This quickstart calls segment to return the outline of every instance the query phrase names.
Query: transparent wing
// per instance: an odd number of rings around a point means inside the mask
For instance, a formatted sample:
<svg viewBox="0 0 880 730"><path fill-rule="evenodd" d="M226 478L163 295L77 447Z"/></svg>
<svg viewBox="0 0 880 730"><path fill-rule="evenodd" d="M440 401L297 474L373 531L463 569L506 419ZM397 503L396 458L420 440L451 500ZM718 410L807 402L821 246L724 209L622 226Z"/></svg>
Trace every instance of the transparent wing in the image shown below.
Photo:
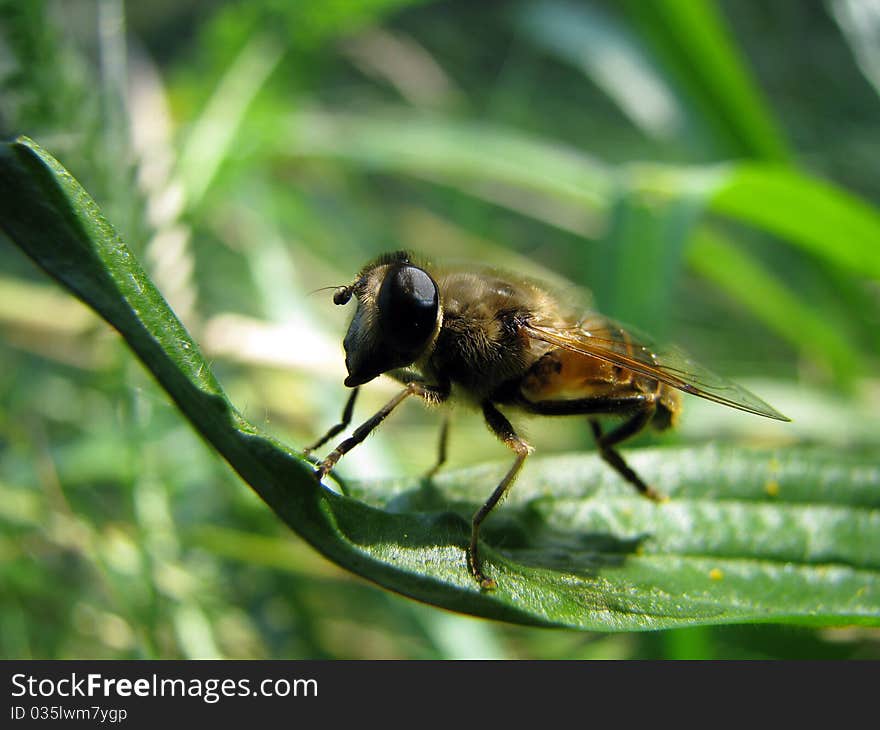
<svg viewBox="0 0 880 730"><path fill-rule="evenodd" d="M607 361L631 371L659 381L682 391L734 408L781 421L791 420L744 388L710 371L693 361L680 349L672 347L657 347L641 334L634 335L633 331L598 315L590 315L575 326L560 328L537 322L525 323L524 328L530 337L570 351Z"/></svg>

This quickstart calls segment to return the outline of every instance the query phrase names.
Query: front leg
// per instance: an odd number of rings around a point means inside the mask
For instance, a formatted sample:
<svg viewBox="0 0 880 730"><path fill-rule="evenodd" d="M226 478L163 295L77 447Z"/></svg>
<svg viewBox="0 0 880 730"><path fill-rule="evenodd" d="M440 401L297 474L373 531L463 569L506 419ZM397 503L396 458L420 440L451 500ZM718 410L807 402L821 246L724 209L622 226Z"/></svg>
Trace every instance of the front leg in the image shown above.
<svg viewBox="0 0 880 730"><path fill-rule="evenodd" d="M307 457L315 450L319 448L336 435L347 428L351 420L356 399L359 391L359 387L355 387L352 391L346 403L340 422L329 429L327 433L317 441L303 450L303 454Z"/></svg>
<svg viewBox="0 0 880 730"><path fill-rule="evenodd" d="M335 465L343 456L360 443L401 403L410 396L417 395L429 403L439 403L447 399L451 393L449 384L432 385L417 381L412 381L375 414L356 429L349 438L344 439L318 466L315 473L319 481L332 470Z"/></svg>

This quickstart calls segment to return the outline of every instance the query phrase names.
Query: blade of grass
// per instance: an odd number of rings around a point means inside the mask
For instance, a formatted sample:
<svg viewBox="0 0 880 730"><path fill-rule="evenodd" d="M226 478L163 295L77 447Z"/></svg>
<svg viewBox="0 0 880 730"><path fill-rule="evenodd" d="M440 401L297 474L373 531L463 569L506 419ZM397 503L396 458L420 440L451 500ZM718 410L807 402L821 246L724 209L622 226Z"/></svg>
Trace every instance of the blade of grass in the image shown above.
<svg viewBox="0 0 880 730"><path fill-rule="evenodd" d="M494 181L560 197L589 209L606 208L612 192L610 175L607 168L587 155L561 145L540 141L519 132L490 125L450 120L404 112L397 114L362 115L330 113L313 109L301 111L292 116L286 129L277 137L281 153L347 160L366 167L418 175L424 173L447 176L452 185L477 181Z"/></svg>
<svg viewBox="0 0 880 730"><path fill-rule="evenodd" d="M270 34L260 34L253 37L238 54L221 80L200 116L194 124L181 151L176 170L186 191L188 205L195 206L199 203L216 175L223 160L227 158L242 120L254 99L282 58L284 49Z"/></svg>
<svg viewBox="0 0 880 730"><path fill-rule="evenodd" d="M779 279L741 249L726 241L722 235L707 227L701 227L691 238L687 255L688 263L695 271L714 283L751 312L758 319L817 363L823 363L845 383L861 372L862 357L831 323L788 288Z"/></svg>
<svg viewBox="0 0 880 730"><path fill-rule="evenodd" d="M623 190L611 212L610 223L605 234L595 247L585 248L584 254L592 262L582 279L590 282L600 311L629 324L638 326L662 340L668 336L671 304L682 268L683 254L690 230L702 211L702 199L685 197L669 200L657 200L633 190Z"/></svg>
<svg viewBox="0 0 880 730"><path fill-rule="evenodd" d="M651 2L629 0L626 4L628 15L647 40L681 91L681 98L692 108L704 127L711 131L720 144L725 156L746 156L773 161L785 161L791 156L788 147L764 99L755 85L715 3L711 0L655 0Z"/></svg>
<svg viewBox="0 0 880 730"><path fill-rule="evenodd" d="M880 278L880 215L874 206L834 184L788 168L763 163L732 163L720 166L680 167L638 163L612 168L579 151L506 128L409 113L357 115L303 109L282 125L274 153L337 159L371 169L438 178L466 192L474 181L498 182L584 208L607 217L619 190L629 188L665 198L704 197L706 210L775 235L787 243L858 275ZM530 216L529 207L518 211Z"/></svg>
<svg viewBox="0 0 880 730"><path fill-rule="evenodd" d="M639 41L624 24L595 5L543 0L521 4L513 14L515 26L520 33L561 60L581 70L616 103L623 113L646 134L660 138L668 138L682 131L683 123L682 112L674 95L642 49Z"/></svg>
<svg viewBox="0 0 880 730"><path fill-rule="evenodd" d="M771 233L836 266L840 266L857 275L880 279L880 214L875 207L829 182L786 168L747 163L733 166L708 203L712 211Z"/></svg>

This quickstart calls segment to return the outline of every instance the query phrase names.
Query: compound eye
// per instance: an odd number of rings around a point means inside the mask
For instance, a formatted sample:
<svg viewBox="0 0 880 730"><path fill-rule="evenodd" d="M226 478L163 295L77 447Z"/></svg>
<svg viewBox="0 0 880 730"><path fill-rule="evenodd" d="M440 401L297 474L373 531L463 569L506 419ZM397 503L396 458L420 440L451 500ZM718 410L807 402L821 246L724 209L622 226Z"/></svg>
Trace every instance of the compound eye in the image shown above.
<svg viewBox="0 0 880 730"><path fill-rule="evenodd" d="M377 302L382 330L385 337L391 344L405 352L417 353L425 346L433 333L436 322L439 304L438 290L434 280L423 270L410 264L401 264L391 268L387 274L378 294Z"/></svg>

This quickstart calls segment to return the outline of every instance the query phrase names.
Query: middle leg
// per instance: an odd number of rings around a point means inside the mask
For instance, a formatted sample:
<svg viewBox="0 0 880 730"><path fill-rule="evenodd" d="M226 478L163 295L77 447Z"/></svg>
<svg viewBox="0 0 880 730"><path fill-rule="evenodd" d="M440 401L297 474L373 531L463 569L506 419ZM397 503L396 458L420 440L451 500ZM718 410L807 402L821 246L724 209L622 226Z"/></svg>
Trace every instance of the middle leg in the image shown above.
<svg viewBox="0 0 880 730"><path fill-rule="evenodd" d="M449 434L451 417L448 410L444 415L439 436L437 459L433 467L426 473L425 478L429 480L432 479L445 463L447 459Z"/></svg>
<svg viewBox="0 0 880 730"><path fill-rule="evenodd" d="M468 559L472 573L482 588L491 589L496 587L495 581L484 574L478 550L479 531L482 523L512 485L526 458L532 452L532 447L517 435L507 418L488 401L482 406L485 419L491 430L510 448L516 453L515 461L489 498L475 514L472 519L472 531L468 554Z"/></svg>

